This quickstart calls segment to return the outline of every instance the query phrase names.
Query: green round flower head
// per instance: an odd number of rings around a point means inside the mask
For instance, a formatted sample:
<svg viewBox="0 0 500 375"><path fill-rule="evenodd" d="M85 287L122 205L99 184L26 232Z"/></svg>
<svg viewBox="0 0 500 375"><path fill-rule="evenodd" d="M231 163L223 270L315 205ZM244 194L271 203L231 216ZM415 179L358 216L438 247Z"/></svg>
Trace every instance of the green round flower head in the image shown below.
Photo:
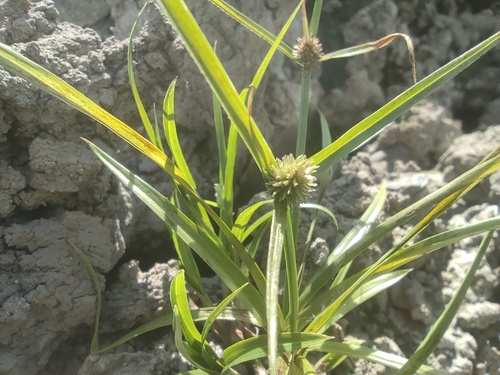
<svg viewBox="0 0 500 375"><path fill-rule="evenodd" d="M297 43L293 49L293 56L298 63L303 66L309 66L316 62L323 56L322 45L317 37L308 36L304 36L297 39Z"/></svg>
<svg viewBox="0 0 500 375"><path fill-rule="evenodd" d="M318 167L313 165L311 161L307 159L305 155L301 155L295 159L293 155L289 154L284 156L281 160L277 158L275 163L271 168L267 175L267 180L266 184L268 193L273 196L275 203L285 204L289 206L297 206L306 201L310 194L317 186L314 174Z"/></svg>

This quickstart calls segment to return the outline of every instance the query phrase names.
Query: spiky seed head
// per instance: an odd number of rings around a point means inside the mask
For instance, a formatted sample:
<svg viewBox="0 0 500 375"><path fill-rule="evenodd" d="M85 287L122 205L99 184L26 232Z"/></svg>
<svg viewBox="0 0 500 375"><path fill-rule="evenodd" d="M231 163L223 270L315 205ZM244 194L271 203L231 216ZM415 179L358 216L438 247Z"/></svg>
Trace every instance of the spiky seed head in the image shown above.
<svg viewBox="0 0 500 375"><path fill-rule="evenodd" d="M307 36L297 38L297 43L293 49L293 56L298 63L303 66L309 66L318 61L323 55L322 45L317 37Z"/></svg>
<svg viewBox="0 0 500 375"><path fill-rule="evenodd" d="M305 155L301 155L295 159L293 155L289 154L280 159L277 158L275 163L271 168L267 175L267 180L266 184L268 193L272 195L276 204L282 204L290 206L297 206L306 201L316 186L316 178L314 175L318 167L314 165L311 161L307 159Z"/></svg>

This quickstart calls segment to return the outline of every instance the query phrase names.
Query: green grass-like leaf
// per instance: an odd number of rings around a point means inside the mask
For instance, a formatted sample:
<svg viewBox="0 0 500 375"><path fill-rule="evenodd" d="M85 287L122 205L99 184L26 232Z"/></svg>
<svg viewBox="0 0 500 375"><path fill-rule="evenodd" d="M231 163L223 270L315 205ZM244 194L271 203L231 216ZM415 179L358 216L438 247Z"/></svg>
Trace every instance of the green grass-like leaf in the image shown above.
<svg viewBox="0 0 500 375"><path fill-rule="evenodd" d="M436 348L456 315L461 304L464 299L468 289L474 280L475 275L485 254L494 232L490 230L484 237L481 243L477 254L469 269L466 274L464 279L455 294L447 305L445 309L415 352L408 361L397 373L397 375L411 375L419 368Z"/></svg>
<svg viewBox="0 0 500 375"><path fill-rule="evenodd" d="M270 374L276 374L278 350L278 334L283 328L283 322L279 325L279 318L280 312L278 296L279 290L279 278L281 266L281 261L285 240L285 233L287 225L287 219L288 207L281 205L275 205L271 226L268 254L266 277L267 282L266 287L266 307L269 359Z"/></svg>
<svg viewBox="0 0 500 375"><path fill-rule="evenodd" d="M151 142L161 149L161 141L156 135L148 116L139 94L136 86L135 77L133 69L133 59L132 55L133 49L133 37L135 33L137 26L138 21L146 9L150 4L149 2L146 2L141 9L132 27L130 34L128 43L127 58L127 65L128 73L132 94L141 119L144 127L149 138Z"/></svg>
<svg viewBox="0 0 500 375"><path fill-rule="evenodd" d="M357 343L347 342L342 343L330 341L326 341L318 345L312 345L309 349L332 353L339 354L354 358L359 358L378 363L390 368L397 369L401 368L406 363L406 359L394 354L387 353L382 351L369 348L362 346ZM416 372L416 374L423 375L447 375L424 365L419 368Z"/></svg>
<svg viewBox="0 0 500 375"><path fill-rule="evenodd" d="M371 245L397 227L403 225L415 216L426 212L447 197L465 188L471 184L476 183L479 178L484 178L499 168L500 168L500 156L479 164L475 167L441 188L396 214L373 229L357 242L350 246L337 257L335 263L332 263L330 257L319 269L312 278L300 296L301 306L306 306L319 290L324 285L343 267L360 254Z"/></svg>
<svg viewBox="0 0 500 375"><path fill-rule="evenodd" d="M240 136L245 143L262 173L266 171L274 160L274 156L257 125L249 115L247 109L238 94L232 82L194 18L182 0L155 0L156 4L169 19L192 57L227 114L236 127Z"/></svg>
<svg viewBox="0 0 500 375"><path fill-rule="evenodd" d="M125 185L145 203L189 246L216 272L224 283L233 291L248 282L246 278L239 269L223 250L220 242L216 242L216 237L207 235L193 222L167 199L156 190L140 178L118 163L92 143L88 142L91 148L101 160L115 175ZM240 293L239 297L247 308L263 326L265 321L265 305L262 295L252 286L250 285Z"/></svg>
<svg viewBox="0 0 500 375"><path fill-rule="evenodd" d="M174 79L169 86L164 98L163 105L163 128L166 141L172 154L172 157L179 169L181 171L192 188L196 190L196 185L181 148L177 133L177 126L175 120L175 107L174 103L175 97L175 88L177 79Z"/></svg>
<svg viewBox="0 0 500 375"><path fill-rule="evenodd" d="M178 170L170 159L159 149L133 129L112 115L67 83L46 69L26 58L9 47L0 42L0 65L6 69L56 97L65 103L85 114L103 125L116 134L149 158L163 169L173 178L181 184L186 184L186 181L182 173Z"/></svg>
<svg viewBox="0 0 500 375"><path fill-rule="evenodd" d="M208 368L216 373L223 367L221 363L211 347L205 340L206 334L204 338L198 330L191 315L185 283L184 271L182 269L172 280L170 291L170 297L172 306L174 313L174 324L176 324L176 319L178 318L183 335L186 340L186 344L182 343L182 347L185 347L191 357L194 358L199 367L203 368ZM176 345L180 344L176 338ZM244 286L237 289L239 292ZM210 322L210 316L207 322Z"/></svg>
<svg viewBox="0 0 500 375"><path fill-rule="evenodd" d="M445 232L432 236L402 249L388 258L384 265L379 268L378 272L387 272L410 262L434 251L469 237L500 228L500 217L495 217L476 223L467 225L449 230Z"/></svg>
<svg viewBox="0 0 500 375"><path fill-rule="evenodd" d="M275 41L276 37L266 29L261 26L239 11L224 1L222 0L209 0L234 19L254 33L272 45ZM292 59L293 55L292 48L287 45L283 42L280 42L278 48L279 50L287 56Z"/></svg>
<svg viewBox="0 0 500 375"><path fill-rule="evenodd" d="M429 95L470 65L497 44L500 40L500 31L439 69L385 105L374 113L363 120L344 134L329 146L320 151L310 158L319 166L318 174L322 174L322 171L331 167L359 145L368 139L415 104Z"/></svg>
<svg viewBox="0 0 500 375"><path fill-rule="evenodd" d="M305 332L311 332L322 333L346 314L370 298L382 291L390 287L399 281L412 270L402 270L389 273L365 282L354 292L349 297L345 299L340 307L336 308L336 301L329 306L325 306L318 304L321 300L317 299L314 304L308 305L308 314L314 315L318 314L305 330ZM330 306L335 306L334 309Z"/></svg>
<svg viewBox="0 0 500 375"><path fill-rule="evenodd" d="M238 342L225 349L223 353L223 357L226 364L224 371L229 368L241 363L264 357L268 354L267 342L268 340L267 335L261 335ZM278 335L278 353L289 352L311 346L320 344L331 338L325 335L310 333L297 333L283 332Z"/></svg>

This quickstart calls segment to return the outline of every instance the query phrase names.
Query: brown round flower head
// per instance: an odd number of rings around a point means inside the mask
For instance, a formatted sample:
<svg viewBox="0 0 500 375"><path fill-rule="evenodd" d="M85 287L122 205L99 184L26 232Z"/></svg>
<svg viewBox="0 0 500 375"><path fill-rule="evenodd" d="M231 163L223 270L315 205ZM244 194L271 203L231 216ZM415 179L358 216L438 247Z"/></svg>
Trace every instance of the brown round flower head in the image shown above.
<svg viewBox="0 0 500 375"><path fill-rule="evenodd" d="M297 38L297 43L293 49L293 55L295 59L300 65L305 66L309 66L318 61L323 55L322 46L318 38L309 36L305 36Z"/></svg>
<svg viewBox="0 0 500 375"><path fill-rule="evenodd" d="M301 155L295 159L293 155L289 154L280 159L276 159L276 163L272 166L267 176L267 180L266 185L268 189L268 193L273 196L275 203L284 204L291 206L297 206L306 201L306 200L317 185L314 174L318 167L313 165L311 161L307 159L305 155Z"/></svg>

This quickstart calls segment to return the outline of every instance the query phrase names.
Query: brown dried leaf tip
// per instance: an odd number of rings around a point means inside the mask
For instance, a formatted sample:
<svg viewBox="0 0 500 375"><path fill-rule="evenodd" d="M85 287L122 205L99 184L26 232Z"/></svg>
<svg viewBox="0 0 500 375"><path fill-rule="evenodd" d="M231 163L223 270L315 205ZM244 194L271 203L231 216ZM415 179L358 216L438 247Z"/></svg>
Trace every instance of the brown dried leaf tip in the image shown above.
<svg viewBox="0 0 500 375"><path fill-rule="evenodd" d="M307 36L297 38L297 43L293 49L293 56L298 63L303 66L309 66L318 61L323 55L322 45L317 37Z"/></svg>
<svg viewBox="0 0 500 375"><path fill-rule="evenodd" d="M267 176L267 180L266 185L268 189L268 193L273 196L275 203L291 206L297 206L305 202L317 185L314 174L318 167L308 160L305 155L301 155L295 159L293 155L289 154L280 159L276 159L276 163L272 166Z"/></svg>

